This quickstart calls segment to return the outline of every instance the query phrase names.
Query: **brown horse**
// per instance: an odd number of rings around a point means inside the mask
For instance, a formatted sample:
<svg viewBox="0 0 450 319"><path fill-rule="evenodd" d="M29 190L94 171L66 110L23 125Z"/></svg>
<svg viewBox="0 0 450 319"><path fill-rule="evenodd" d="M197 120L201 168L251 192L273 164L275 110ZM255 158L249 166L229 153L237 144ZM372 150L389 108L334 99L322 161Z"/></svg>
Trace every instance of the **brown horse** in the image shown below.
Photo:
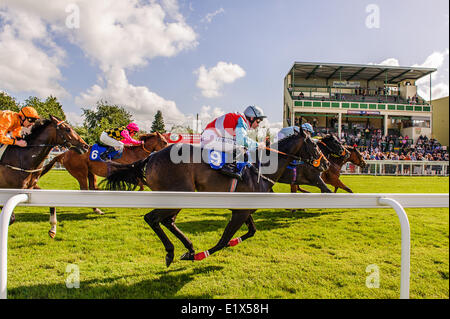
<svg viewBox="0 0 450 319"><path fill-rule="evenodd" d="M358 149L350 146L344 146L349 151L350 155L349 157L329 157L330 167L325 172L320 173L310 168L301 168L298 170L304 170L309 172L299 172L299 176L304 179L298 181L298 183L291 185L291 192L296 192L298 190L305 193L310 193L299 186L299 185L303 184L315 186L319 187L324 192L325 192L322 185L329 184L335 187L334 192L335 194L340 187L348 192L352 193L354 192L339 179L342 166L348 162L350 162L362 168L363 168L367 165ZM316 182L319 176L322 184Z"/></svg>
<svg viewBox="0 0 450 319"><path fill-rule="evenodd" d="M72 176L77 179L81 190L97 190L96 176L106 177L110 166L110 162L96 161L91 161L89 157L91 146L88 152L80 154L75 150L71 149L53 158L43 169L41 176L47 173L57 162L61 163ZM153 152L158 151L166 147L168 143L166 139L158 132L141 135L138 139L144 143L136 146L125 146L123 152L122 157L113 161L122 164L128 164L146 158ZM49 232L50 237L54 238L56 234L56 223ZM104 213L98 208L93 208L93 212L103 215ZM51 208L50 214L55 216L54 221L56 221L56 212L55 208ZM141 190L144 190L142 185Z"/></svg>
<svg viewBox="0 0 450 319"><path fill-rule="evenodd" d="M0 162L0 188L10 188L23 189L38 188L36 185L37 181L40 176L43 169L43 163L53 147L57 146L72 147L78 152L82 153L86 152L89 146L83 140L65 121L62 121L55 117L51 116L50 119L38 120L31 130L30 134L26 135L24 139L27 143L27 147L9 146L6 149ZM10 225L16 220L14 213L11 218ZM49 221L52 222L52 216Z"/></svg>
<svg viewBox="0 0 450 319"><path fill-rule="evenodd" d="M183 146L174 144L158 152L139 162L120 167L115 167L105 181L106 189L117 190L128 189L142 180L154 191L179 191L224 192L231 191L236 180L215 170L211 169L204 156L195 157L195 154L203 154L201 148L191 145ZM196 254L192 243L175 225L176 218L181 209L155 209L145 215L144 219L160 239L166 249L166 266L170 265L174 258L174 246L161 227L161 223L182 242L188 251L180 259L185 260L200 260L228 246L232 246L254 235L256 228L251 214L257 210L232 210L232 217L225 229L222 237L216 245L207 251ZM319 161L322 170L326 169L328 164L315 143L304 132L300 131L279 141L276 148L286 154L282 156L269 156L263 151L261 163L266 163L266 165L246 167L242 172L243 180L238 183L234 191L241 192L270 192L274 184L282 174L289 162L300 157L305 161L311 163ZM245 222L249 231L243 237L232 239L232 237ZM269 174L258 176L258 166L262 172L268 163L274 166L274 170ZM185 151L187 155L183 161L173 160Z"/></svg>

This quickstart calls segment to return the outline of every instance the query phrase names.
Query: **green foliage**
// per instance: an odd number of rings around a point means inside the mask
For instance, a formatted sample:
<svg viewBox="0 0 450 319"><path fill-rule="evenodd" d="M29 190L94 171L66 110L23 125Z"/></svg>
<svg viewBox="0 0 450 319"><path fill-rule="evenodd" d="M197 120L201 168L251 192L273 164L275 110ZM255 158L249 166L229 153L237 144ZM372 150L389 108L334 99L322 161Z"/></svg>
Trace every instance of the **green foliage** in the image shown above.
<svg viewBox="0 0 450 319"><path fill-rule="evenodd" d="M151 131L154 132L164 133L166 132L163 118L162 113L159 109L155 115L154 120L152 124Z"/></svg>
<svg viewBox="0 0 450 319"><path fill-rule="evenodd" d="M279 209L260 209L253 214L257 233L237 246L224 249L199 262L186 262L176 258L168 270L165 265L165 250L159 239L142 218L151 209L125 208L105 208L103 217L95 214L88 208L58 208L58 231L55 239L49 239L47 232L49 228L47 208L18 206L15 210L16 223L9 227L8 274L8 298L107 299L117 298L154 299L166 298L277 299L330 298L335 299L399 299L401 250L399 221L393 209L310 209L295 212ZM411 227L411 299L449 299L449 208L406 209ZM341 176L342 181L356 192L364 193L449 193L449 177L407 177ZM183 209L178 216L177 225L193 243L197 252L207 250L216 244L230 218L230 211L218 209ZM67 172L53 170L38 181L42 189L79 189L78 183ZM65 280L70 278L66 268L69 264L78 265L80 273L80 289L67 289ZM367 266L374 264L379 267L380 289L370 289L366 287ZM163 226L164 231L174 244L176 257L184 253L187 248ZM289 192L289 185L277 184L273 189L277 192ZM239 237L248 231L245 225L234 236ZM317 192L317 188L310 187L310 191Z"/></svg>
<svg viewBox="0 0 450 319"><path fill-rule="evenodd" d="M45 101L41 101L39 98L30 96L29 98L24 101L24 106L31 106L35 108L41 118L48 118L52 115L62 120L66 120L66 116L62 108L62 105L58 101L56 97L50 96L45 99Z"/></svg>
<svg viewBox="0 0 450 319"><path fill-rule="evenodd" d="M79 133L88 144L92 144L97 142L102 131L113 128L127 125L133 120L132 115L121 106L115 105L110 105L107 101L99 100L94 110L82 108L84 119L83 128L77 128Z"/></svg>
<svg viewBox="0 0 450 319"><path fill-rule="evenodd" d="M4 92L0 92L0 110L9 110L13 111L18 112L19 110L20 105L17 103L15 99Z"/></svg>

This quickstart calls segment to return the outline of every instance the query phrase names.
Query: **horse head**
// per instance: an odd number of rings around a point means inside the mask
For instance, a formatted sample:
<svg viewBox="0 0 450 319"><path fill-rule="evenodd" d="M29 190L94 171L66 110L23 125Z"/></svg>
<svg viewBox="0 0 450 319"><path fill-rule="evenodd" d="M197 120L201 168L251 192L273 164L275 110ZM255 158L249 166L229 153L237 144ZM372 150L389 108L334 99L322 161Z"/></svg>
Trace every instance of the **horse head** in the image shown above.
<svg viewBox="0 0 450 319"><path fill-rule="evenodd" d="M305 133L302 128L294 130L294 133L282 139L277 142L278 146L278 150L282 150L284 153L286 148L287 153L293 153L302 160L306 163L311 165L321 171L328 169L329 165L328 160L324 156L318 147L313 141L308 134ZM297 147L295 150L291 147L287 146L296 142ZM299 145L298 141L302 141Z"/></svg>
<svg viewBox="0 0 450 319"><path fill-rule="evenodd" d="M323 149L331 156L338 158L342 157L343 158L347 159L350 155L349 151L345 148L342 144L334 135L330 134L329 134L324 137L318 142L323 146L322 150Z"/></svg>
<svg viewBox="0 0 450 319"><path fill-rule="evenodd" d="M89 149L89 145L80 137L66 121L58 119L57 117L50 115L50 120L54 129L51 134L52 134L52 139L55 145L60 145L67 148L71 148L75 149L78 153L83 154Z"/></svg>
<svg viewBox="0 0 450 319"><path fill-rule="evenodd" d="M139 140L144 142L143 144L143 148L148 152L153 152L161 150L168 146L168 142L162 134L158 132L153 132L155 133L144 134L139 137Z"/></svg>
<svg viewBox="0 0 450 319"><path fill-rule="evenodd" d="M348 149L350 154L349 157L349 161L358 166L362 168L366 167L367 165L362 155L357 148L351 146L347 146L347 151Z"/></svg>

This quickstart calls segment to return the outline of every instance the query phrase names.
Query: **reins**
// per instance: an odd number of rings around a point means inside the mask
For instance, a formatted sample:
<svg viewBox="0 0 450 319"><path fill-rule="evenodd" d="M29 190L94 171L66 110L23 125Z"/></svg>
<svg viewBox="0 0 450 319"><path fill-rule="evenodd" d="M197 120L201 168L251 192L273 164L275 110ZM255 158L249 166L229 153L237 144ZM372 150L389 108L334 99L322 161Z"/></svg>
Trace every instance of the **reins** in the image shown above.
<svg viewBox="0 0 450 319"><path fill-rule="evenodd" d="M297 156L292 154L288 154L281 151L276 150L268 147L264 147L263 149L268 150L272 152L273 152L286 156L288 156L292 157L297 160L300 160L301 158Z"/></svg>

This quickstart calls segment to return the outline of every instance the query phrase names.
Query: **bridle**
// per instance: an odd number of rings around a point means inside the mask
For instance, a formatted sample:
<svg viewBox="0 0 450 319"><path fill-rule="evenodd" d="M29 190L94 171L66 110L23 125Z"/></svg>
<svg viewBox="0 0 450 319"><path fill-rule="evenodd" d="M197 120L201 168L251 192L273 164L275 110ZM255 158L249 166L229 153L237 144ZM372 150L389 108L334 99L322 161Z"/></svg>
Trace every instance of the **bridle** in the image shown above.
<svg viewBox="0 0 450 319"><path fill-rule="evenodd" d="M319 140L318 143L322 144L328 151L330 155L331 156L337 158L344 157L348 158L349 156L349 154L346 156L347 153L345 149L340 153L342 154L337 154L333 152L329 146L321 140Z"/></svg>

